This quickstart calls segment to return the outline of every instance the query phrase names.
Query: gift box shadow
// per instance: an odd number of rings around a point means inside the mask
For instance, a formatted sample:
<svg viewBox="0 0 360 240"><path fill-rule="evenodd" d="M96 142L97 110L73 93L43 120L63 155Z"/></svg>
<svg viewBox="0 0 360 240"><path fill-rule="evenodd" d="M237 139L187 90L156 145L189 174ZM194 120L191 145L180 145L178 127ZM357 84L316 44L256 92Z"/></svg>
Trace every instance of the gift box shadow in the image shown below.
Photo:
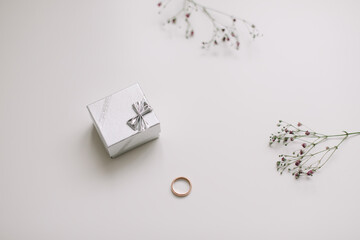
<svg viewBox="0 0 360 240"><path fill-rule="evenodd" d="M156 139L144 144L121 155L115 158L111 158L105 148L94 126L92 126L90 130L90 147L92 150L93 157L97 160L102 169L107 172L117 172L121 170L119 169L130 167L131 165L144 163L152 159L157 145L159 141Z"/></svg>

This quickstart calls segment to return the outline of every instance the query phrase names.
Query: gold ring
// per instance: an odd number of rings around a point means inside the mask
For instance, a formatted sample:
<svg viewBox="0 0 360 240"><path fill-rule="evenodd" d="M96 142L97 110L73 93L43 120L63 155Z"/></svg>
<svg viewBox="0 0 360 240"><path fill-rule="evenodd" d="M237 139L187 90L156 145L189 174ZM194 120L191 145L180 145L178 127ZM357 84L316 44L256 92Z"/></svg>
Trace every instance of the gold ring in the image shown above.
<svg viewBox="0 0 360 240"><path fill-rule="evenodd" d="M171 184L171 190L174 195L178 197L185 197L189 195L192 189L192 185L190 181L185 177L179 177L175 179L174 179ZM174 183L179 180L184 180L189 184L189 188L187 192L183 193L179 193L174 190Z"/></svg>

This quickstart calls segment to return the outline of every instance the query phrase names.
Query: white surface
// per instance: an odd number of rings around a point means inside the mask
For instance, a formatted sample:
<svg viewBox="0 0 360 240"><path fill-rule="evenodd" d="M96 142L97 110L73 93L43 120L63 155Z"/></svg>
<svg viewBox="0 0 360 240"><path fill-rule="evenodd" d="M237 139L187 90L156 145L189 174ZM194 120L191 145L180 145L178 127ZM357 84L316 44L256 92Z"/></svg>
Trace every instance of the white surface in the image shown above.
<svg viewBox="0 0 360 240"><path fill-rule="evenodd" d="M353 131L360 129L359 96L360 80L360 3L355 1L279 1L237 0L206 1L207 5L243 17L256 23L265 35L254 43L243 42L240 52L225 51L203 52L200 48L201 37L186 41L179 32L174 34L162 30L155 1L23 1L1 0L0 5L0 164L0 239L155 239L360 239L359 218L360 213L359 138L354 138L345 143L321 172L309 180L296 181L289 175L279 176L275 169L278 151L267 147L268 135L274 131L277 120L300 121L319 131L333 133L344 130ZM93 100L121 89L138 81L154 106L162 127L161 137L114 160L110 160L91 122L85 106ZM176 199L170 192L171 179L183 175L192 179L193 190L189 198Z"/></svg>

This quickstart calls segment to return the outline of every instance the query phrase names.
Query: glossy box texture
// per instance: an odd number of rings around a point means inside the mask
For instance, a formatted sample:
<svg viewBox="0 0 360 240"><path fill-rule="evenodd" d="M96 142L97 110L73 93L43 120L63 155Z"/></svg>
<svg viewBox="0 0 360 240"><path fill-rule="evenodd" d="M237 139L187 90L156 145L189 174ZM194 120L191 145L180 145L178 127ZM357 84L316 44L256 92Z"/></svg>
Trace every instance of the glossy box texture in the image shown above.
<svg viewBox="0 0 360 240"><path fill-rule="evenodd" d="M95 126L103 143L109 154L112 158L116 157L127 151L158 137L160 133L160 123L156 116L154 111L144 95L139 85L135 84L129 87L93 103L87 106Z"/></svg>

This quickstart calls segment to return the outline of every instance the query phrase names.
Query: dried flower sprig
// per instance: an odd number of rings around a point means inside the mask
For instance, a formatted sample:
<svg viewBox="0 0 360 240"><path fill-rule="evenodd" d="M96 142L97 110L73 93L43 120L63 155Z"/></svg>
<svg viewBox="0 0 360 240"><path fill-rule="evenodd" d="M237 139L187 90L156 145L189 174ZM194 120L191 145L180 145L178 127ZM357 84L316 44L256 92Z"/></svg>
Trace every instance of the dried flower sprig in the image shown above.
<svg viewBox="0 0 360 240"><path fill-rule="evenodd" d="M324 166L337 150L342 143L351 136L360 135L360 132L353 132L349 133L344 130L342 134L328 135L316 132L307 127L301 123L291 124L281 120L280 119L277 125L279 129L276 134L271 134L269 144L270 146L275 143L281 144L287 146L291 143L299 143L299 149L292 152L292 154L283 154L279 155L280 160L276 162L277 169L281 174L286 170L291 173L297 179L301 176L311 176ZM339 139L338 143L333 146L328 146L323 143L330 139Z"/></svg>
<svg viewBox="0 0 360 240"><path fill-rule="evenodd" d="M195 33L193 27L191 23L191 17L194 12L200 12L204 14L211 22L213 27L213 33L211 38L207 41L202 41L202 48L208 49L212 46L216 46L220 44L227 44L233 47L238 50L240 46L240 42L238 30L237 25L238 22L243 23L247 29L251 37L254 39L260 36L262 36L254 24L251 23L244 19L230 15L226 13L210 8L200 4L193 0L185 0L182 9L176 14L167 20L167 24L177 24L182 18L186 24L185 37L189 38L193 37ZM173 0L166 0L158 2L157 6L163 9L167 7L167 5ZM224 16L229 19L229 23L225 24L216 19L216 14Z"/></svg>

